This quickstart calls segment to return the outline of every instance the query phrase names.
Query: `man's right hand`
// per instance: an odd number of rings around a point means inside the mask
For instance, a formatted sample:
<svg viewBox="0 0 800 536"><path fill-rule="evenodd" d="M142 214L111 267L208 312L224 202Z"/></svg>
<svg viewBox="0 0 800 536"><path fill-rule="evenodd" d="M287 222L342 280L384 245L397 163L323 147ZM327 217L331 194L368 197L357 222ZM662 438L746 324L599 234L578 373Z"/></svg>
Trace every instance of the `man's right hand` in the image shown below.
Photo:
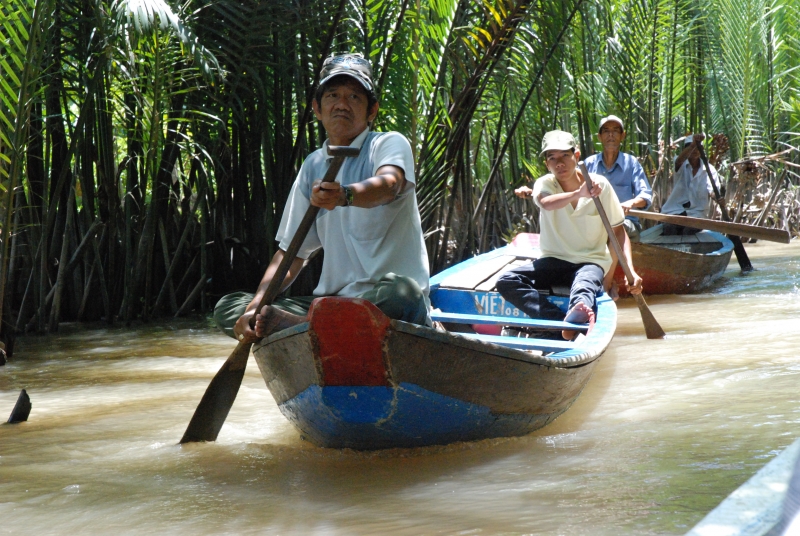
<svg viewBox="0 0 800 536"><path fill-rule="evenodd" d="M343 188L341 184L337 182L328 182L324 183L320 180L313 181L310 201L311 205L328 210L333 210L338 206L342 206L344 198L343 195Z"/></svg>
<svg viewBox="0 0 800 536"><path fill-rule="evenodd" d="M250 321L253 317L256 311L248 311L239 318L234 326L233 330L237 340L244 343L249 343L251 344L257 342L260 338L256 333L256 331L250 327Z"/></svg>
<svg viewBox="0 0 800 536"><path fill-rule="evenodd" d="M524 186L521 187L516 189L515 190L514 192L517 197L524 198L531 197L533 193L533 191L530 187Z"/></svg>

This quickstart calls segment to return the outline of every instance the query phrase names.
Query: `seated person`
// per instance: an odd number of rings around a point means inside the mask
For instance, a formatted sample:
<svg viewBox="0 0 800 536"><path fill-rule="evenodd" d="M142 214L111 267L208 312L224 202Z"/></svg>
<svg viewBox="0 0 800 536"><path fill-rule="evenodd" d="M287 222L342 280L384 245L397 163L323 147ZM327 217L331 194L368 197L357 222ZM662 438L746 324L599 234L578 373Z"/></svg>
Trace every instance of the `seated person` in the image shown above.
<svg viewBox="0 0 800 536"><path fill-rule="evenodd" d="M713 186L709 180L705 167L701 161L700 154L697 146L704 138L703 134L686 135L683 151L677 156L675 162L674 183L672 191L661 209L661 213L701 218L705 218L709 199L714 193ZM700 230L671 224L664 224L664 235L696 234ZM713 179L719 189L719 179L715 168L709 164Z"/></svg>
<svg viewBox="0 0 800 536"><path fill-rule="evenodd" d="M633 155L619 151L627 135L621 119L613 114L600 120L598 136L603 146L603 152L586 157L585 166L590 173L603 175L612 186L626 215L623 223L627 233L632 241L638 241L642 227L638 218L629 214L630 209L648 210L652 202L652 189L640 163ZM613 262L611 267L607 272L604 282L604 289L616 300L618 296L618 291L614 276L617 264L615 252L611 250Z"/></svg>
<svg viewBox="0 0 800 536"><path fill-rule="evenodd" d="M632 209L648 210L652 201L652 190L642 167L638 160L633 155L619 151L627 135L622 121L618 116L610 115L600 120L598 137L602 143L603 151L585 158L585 165L590 173L603 175L612 186L626 215L624 223L626 231L633 241L637 241L642 227L638 218L627 213Z"/></svg>
<svg viewBox="0 0 800 536"><path fill-rule="evenodd" d="M303 322L313 300L321 296L360 297L373 303L390 318L430 326L429 277L428 261L415 192L415 179L411 146L404 136L395 132L375 133L369 128L379 109L369 62L359 54L345 54L327 58L320 73L320 83L312 102L314 112L329 135L322 148L309 155L304 162L289 195L277 235L279 248L266 270L256 293L237 292L222 297L214 308L214 321L225 333L243 342L251 343L272 333ZM282 289L289 286L313 252L322 247L325 255L319 284L311 296L283 298L256 311L310 204L322 208L282 283ZM335 182L320 182L330 164L327 145L360 147L360 155L346 159ZM255 315L255 329L249 324Z"/></svg>
<svg viewBox="0 0 800 536"><path fill-rule="evenodd" d="M603 289L604 274L613 265L608 246L608 235L592 198L598 196L608 216L613 231L627 258L631 258L630 240L623 225L624 212L609 182L602 176L592 175L593 187L590 192L577 167L580 154L574 137L568 132L552 131L544 135L541 154L550 173L535 181L533 190L523 186L514 192L522 198L531 195L540 209L540 248L543 256L530 264L506 272L498 279L496 287L504 299L532 317L566 321L581 324L592 322L595 314L596 297ZM571 286L567 316L535 288L553 285ZM641 293L642 279L633 271L634 282L629 292L636 294ZM571 339L577 334L571 329L561 333L564 338Z"/></svg>

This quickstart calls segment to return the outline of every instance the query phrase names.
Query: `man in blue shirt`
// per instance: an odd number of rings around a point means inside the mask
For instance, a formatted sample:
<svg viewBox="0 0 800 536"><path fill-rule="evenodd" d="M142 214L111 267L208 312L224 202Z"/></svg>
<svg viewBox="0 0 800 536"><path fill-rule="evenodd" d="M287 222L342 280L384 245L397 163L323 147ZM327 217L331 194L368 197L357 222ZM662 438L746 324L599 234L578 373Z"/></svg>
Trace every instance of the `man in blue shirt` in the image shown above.
<svg viewBox="0 0 800 536"><path fill-rule="evenodd" d="M585 163L589 172L602 175L608 179L614 189L626 215L624 224L627 232L633 241L637 241L641 226L637 218L627 214L630 209L638 209L645 210L650 207L652 200L652 190L641 165L633 155L621 152L620 149L626 137L623 122L618 116L610 115L600 120L598 136L603 146L603 152L586 157Z"/></svg>
<svg viewBox="0 0 800 536"><path fill-rule="evenodd" d="M641 165L633 155L619 151L626 136L623 121L615 115L610 115L600 120L598 136L603 146L603 152L592 155L585 159L585 164L589 172L604 176L612 186L620 202L626 216L623 225L631 241L638 241L641 225L637 218L628 214L629 210L634 209L646 210L652 204L652 190ZM612 251L613 263L610 270L606 273L603 284L605 290L616 300L617 294L616 285L613 281L617 263L616 254Z"/></svg>

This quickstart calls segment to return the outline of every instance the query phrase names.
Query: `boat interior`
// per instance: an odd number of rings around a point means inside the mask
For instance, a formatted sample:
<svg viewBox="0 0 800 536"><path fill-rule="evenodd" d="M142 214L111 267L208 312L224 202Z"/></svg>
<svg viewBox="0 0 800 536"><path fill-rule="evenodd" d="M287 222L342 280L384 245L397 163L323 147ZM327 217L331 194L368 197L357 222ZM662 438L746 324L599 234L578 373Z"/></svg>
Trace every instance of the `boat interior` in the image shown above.
<svg viewBox="0 0 800 536"><path fill-rule="evenodd" d="M661 223L644 230L640 234L640 242L644 244L655 245L689 253L702 254L711 253L720 249L723 245L713 232L705 231L701 231L695 234L685 235L663 235L664 227Z"/></svg>
<svg viewBox="0 0 800 536"><path fill-rule="evenodd" d="M480 263L475 264L435 282L432 297L434 304L432 319L448 331L458 333L466 337L529 351L547 353L573 348L590 328L588 324L578 324L529 317L504 300L495 289L497 279L506 271L531 262L535 257L522 251L517 254L506 253ZM568 303L569 287L548 288L537 289L565 311ZM562 330L572 330L577 336L572 340L564 340Z"/></svg>

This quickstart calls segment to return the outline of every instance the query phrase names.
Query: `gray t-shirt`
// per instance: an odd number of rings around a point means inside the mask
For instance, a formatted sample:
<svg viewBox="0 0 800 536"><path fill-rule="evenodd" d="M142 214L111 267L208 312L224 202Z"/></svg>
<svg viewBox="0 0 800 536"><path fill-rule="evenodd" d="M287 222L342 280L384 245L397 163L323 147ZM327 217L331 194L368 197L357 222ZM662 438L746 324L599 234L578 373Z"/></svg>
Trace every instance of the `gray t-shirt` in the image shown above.
<svg viewBox="0 0 800 536"><path fill-rule="evenodd" d="M429 273L427 252L424 243L418 206L415 194L415 180L412 151L408 140L401 134L394 132L381 133L371 132L367 129L354 140L351 146L362 148L358 157L346 158L336 180L345 186L373 176L382 165L394 165L404 170L406 182L404 190L393 202L374 208L338 207L331 211L322 209L298 253L299 258L308 258L316 249L323 247L325 255L320 281L313 294L355 297L371 289L380 278L389 272L413 278L427 297L429 290ZM287 249L310 203L311 186L314 181L322 178L329 166L326 141L321 149L314 152L305 160L290 193L276 238L283 250Z"/></svg>

